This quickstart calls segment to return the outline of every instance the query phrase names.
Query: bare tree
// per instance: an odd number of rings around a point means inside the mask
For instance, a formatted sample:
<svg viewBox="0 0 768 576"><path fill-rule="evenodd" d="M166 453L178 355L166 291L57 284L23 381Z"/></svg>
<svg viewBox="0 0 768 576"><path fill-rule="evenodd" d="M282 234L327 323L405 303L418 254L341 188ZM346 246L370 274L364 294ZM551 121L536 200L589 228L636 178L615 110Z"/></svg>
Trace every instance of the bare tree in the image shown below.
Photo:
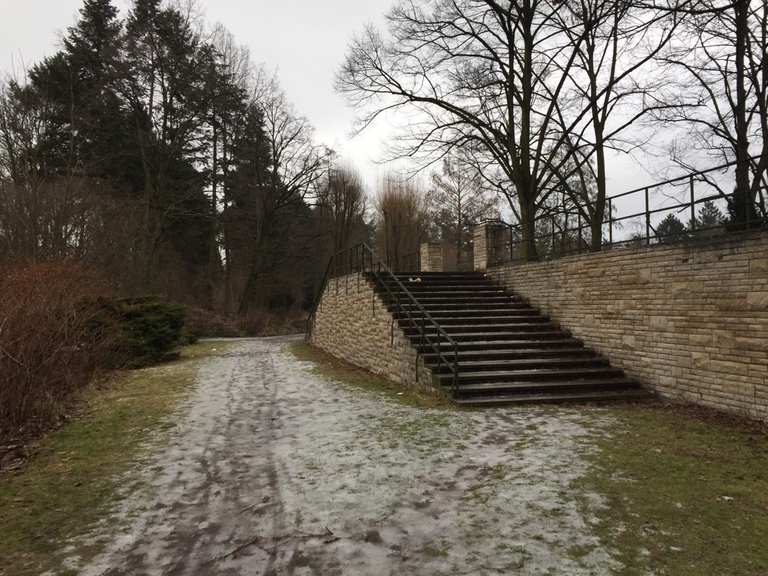
<svg viewBox="0 0 768 576"><path fill-rule="evenodd" d="M429 208L432 219L437 222L444 239L453 241L456 247L458 266L462 265L464 255L469 244L472 227L480 221L497 215L498 198L484 187L480 174L466 159L455 153L443 159L441 172L432 172L432 188L429 195Z"/></svg>
<svg viewBox="0 0 768 576"><path fill-rule="evenodd" d="M239 299L238 311L242 314L247 313L260 276L277 264L275 258L264 259L263 246L275 228L277 216L286 210L303 206L305 202L315 198L324 173L326 148L315 143L313 128L307 119L296 114L276 80L271 79L266 86L255 87L261 97L255 106L263 121L265 138L266 170L259 170L255 173L259 178L266 177L264 181L254 182L255 206L251 213L250 226L251 245L245 283Z"/></svg>
<svg viewBox="0 0 768 576"><path fill-rule="evenodd" d="M426 203L424 194L409 181L393 176L388 176L384 180L376 198L375 206L377 215L376 231L377 249L381 258L394 270L410 264L409 260L417 255L422 241L426 236Z"/></svg>
<svg viewBox="0 0 768 576"><path fill-rule="evenodd" d="M664 102L660 93L666 77L658 71L655 59L678 31L681 16L676 12L654 10L638 3L619 0L583 0L565 4L558 18L562 31L576 48L577 58L570 70L568 89L556 105L557 120L573 152L566 162L557 164L560 178L558 182L571 197L578 212L591 227L591 249L600 251L602 244L602 226L606 211L607 179L607 153L612 152L629 152L643 143L640 138L626 134L628 130L649 115L675 107L674 103Z"/></svg>
<svg viewBox="0 0 768 576"><path fill-rule="evenodd" d="M662 117L666 122L683 124L687 129L686 148L707 153L736 164L734 193L728 204L733 221L741 224L755 219L755 204L759 191L765 187L768 168L768 61L765 54L768 49L768 2L764 0L697 0L674 8L685 14L684 31L659 60L673 70L677 81L669 84L668 99L678 105L674 114L667 114ZM674 158L681 164L690 166L691 158L677 147ZM732 191L720 189L724 195Z"/></svg>
<svg viewBox="0 0 768 576"><path fill-rule="evenodd" d="M494 0L417 0L398 3L388 17L389 35L386 39L372 27L353 42L336 84L356 108L371 110L360 119L363 128L387 110L407 110L412 114L411 131L404 135L402 155L423 155L432 162L459 146L471 145L490 163L497 165L509 187L502 190L522 225L526 258L536 259L535 220L538 208L560 177L557 169L573 155L567 137L572 127L557 127L555 108L563 93L584 35L582 25L576 21L572 37L564 38L556 24L556 15L562 3L548 0L526 0L522 2L501 2Z"/></svg>
<svg viewBox="0 0 768 576"><path fill-rule="evenodd" d="M354 242L362 240L365 233L366 196L359 173L349 166L330 166L327 178L319 192L317 200L317 209L324 234L330 237L331 250L333 254L350 247Z"/></svg>

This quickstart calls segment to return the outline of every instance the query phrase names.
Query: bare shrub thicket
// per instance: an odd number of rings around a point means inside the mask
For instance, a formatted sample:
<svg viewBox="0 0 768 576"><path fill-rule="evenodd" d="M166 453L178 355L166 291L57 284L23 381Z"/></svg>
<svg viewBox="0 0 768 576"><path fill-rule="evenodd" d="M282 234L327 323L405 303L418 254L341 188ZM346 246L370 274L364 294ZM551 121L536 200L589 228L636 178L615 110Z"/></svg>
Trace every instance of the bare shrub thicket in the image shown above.
<svg viewBox="0 0 768 576"><path fill-rule="evenodd" d="M420 243L427 238L428 218L426 196L413 183L391 176L385 179L375 201L377 223L376 230L376 247L380 257L392 268L401 269L412 264L412 260L418 257Z"/></svg>
<svg viewBox="0 0 768 576"><path fill-rule="evenodd" d="M59 415L68 398L75 392L87 385L96 367L101 364L110 352L114 341L111 328L102 321L100 299L110 294L109 288L100 277L88 269L73 263L53 263L27 266L7 266L0 271L0 434L15 434L47 425Z"/></svg>
<svg viewBox="0 0 768 576"><path fill-rule="evenodd" d="M247 315L239 318L238 323L241 333L246 336L274 336L292 334L303 332L306 326L306 315L302 310L295 308L292 310L275 312L267 309L261 309L252 311Z"/></svg>

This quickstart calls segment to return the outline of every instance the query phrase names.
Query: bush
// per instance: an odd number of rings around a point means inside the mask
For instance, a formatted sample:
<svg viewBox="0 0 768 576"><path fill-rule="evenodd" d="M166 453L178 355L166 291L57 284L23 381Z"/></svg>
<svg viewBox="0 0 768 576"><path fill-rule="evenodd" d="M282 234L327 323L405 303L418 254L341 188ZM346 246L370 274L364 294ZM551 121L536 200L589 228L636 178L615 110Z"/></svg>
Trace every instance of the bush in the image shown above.
<svg viewBox="0 0 768 576"><path fill-rule="evenodd" d="M99 321L101 314L100 300L110 295L109 287L97 273L75 263L63 262L18 266L0 267L0 435L16 435L47 426L59 416L66 401L74 392L88 384L95 369L109 358L114 349L114 332L112 327Z"/></svg>
<svg viewBox="0 0 768 576"><path fill-rule="evenodd" d="M185 322L185 307L169 303L153 297L115 299L103 302L103 314L99 322L101 326L116 326L116 342L115 351L110 360L110 367L140 367L168 359L176 348L185 342L184 326Z"/></svg>

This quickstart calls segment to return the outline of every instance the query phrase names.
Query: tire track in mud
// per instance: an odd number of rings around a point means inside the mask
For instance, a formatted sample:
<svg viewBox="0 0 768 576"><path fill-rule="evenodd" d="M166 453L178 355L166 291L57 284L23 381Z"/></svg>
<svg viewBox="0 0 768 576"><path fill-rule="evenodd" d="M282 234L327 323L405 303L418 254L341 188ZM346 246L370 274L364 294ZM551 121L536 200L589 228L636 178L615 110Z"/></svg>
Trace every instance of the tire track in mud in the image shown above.
<svg viewBox="0 0 768 576"><path fill-rule="evenodd" d="M274 503L272 507L271 535L283 534L286 528L285 513L278 476L278 470L274 451L275 433L275 422L278 418L278 388L281 377L275 368L274 355L274 345L268 344L264 354L268 364L268 369L262 378L263 386L269 391L269 402L262 418L267 462L267 477L272 494L271 498ZM275 565L277 561L280 547L280 541L273 538L272 545L269 550L269 557L263 572L263 576L272 576L275 572Z"/></svg>
<svg viewBox="0 0 768 576"><path fill-rule="evenodd" d="M130 491L111 516L96 528L84 544L97 539L109 540L105 551L83 567L75 554L70 555L63 567L75 569L84 576L114 576L150 574L181 576L201 574L254 574L254 566L263 566L263 574L271 573L279 551L279 543L270 537L286 529L276 461L272 448L279 411L277 399L279 378L274 362L275 343L254 340L235 344L232 350L210 359L199 371L194 391L181 407L177 424L161 446L154 448L141 469L127 486L143 483L143 489ZM78 542L70 548L76 551Z"/></svg>

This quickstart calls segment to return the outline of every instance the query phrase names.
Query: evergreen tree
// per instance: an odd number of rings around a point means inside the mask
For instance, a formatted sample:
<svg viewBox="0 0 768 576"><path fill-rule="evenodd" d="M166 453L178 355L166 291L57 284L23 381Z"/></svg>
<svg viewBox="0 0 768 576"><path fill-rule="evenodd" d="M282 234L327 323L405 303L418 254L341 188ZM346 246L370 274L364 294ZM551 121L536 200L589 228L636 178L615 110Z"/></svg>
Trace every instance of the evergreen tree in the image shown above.
<svg viewBox="0 0 768 576"><path fill-rule="evenodd" d="M671 243L678 242L687 238L688 237L686 225L673 213L669 213L660 223L656 228L656 233L659 243Z"/></svg>
<svg viewBox="0 0 768 576"><path fill-rule="evenodd" d="M696 228L709 228L719 226L725 222L726 218L713 201L709 200L709 201L704 202L698 212L698 215L696 219Z"/></svg>
<svg viewBox="0 0 768 576"><path fill-rule="evenodd" d="M118 18L118 12L110 0L86 0L80 11L80 17L76 25L68 29L63 50L34 67L30 74L31 88L40 98L49 101L56 113L54 139L47 144L52 150L59 149L51 156L54 163L51 167L57 173L75 173L126 180L130 171L130 141L124 137L130 124L118 91L121 69L122 25Z"/></svg>

